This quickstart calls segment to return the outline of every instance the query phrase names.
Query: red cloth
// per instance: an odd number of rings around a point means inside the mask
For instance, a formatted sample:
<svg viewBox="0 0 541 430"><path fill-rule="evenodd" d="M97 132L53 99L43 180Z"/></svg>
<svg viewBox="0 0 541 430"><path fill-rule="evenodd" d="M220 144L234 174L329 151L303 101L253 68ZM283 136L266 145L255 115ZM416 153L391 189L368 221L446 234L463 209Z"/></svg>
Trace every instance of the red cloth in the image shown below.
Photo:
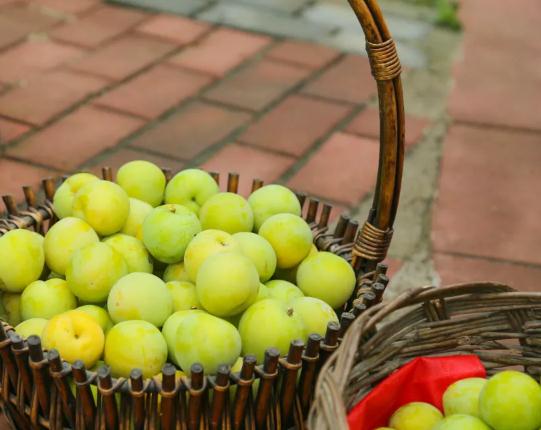
<svg viewBox="0 0 541 430"><path fill-rule="evenodd" d="M474 355L458 355L443 357L424 357L416 358L393 373L384 380L353 408L348 416L348 422L351 430L373 430L381 426L386 426L391 415L400 407L411 402L427 402L442 410L442 396L449 385L461 379L472 377L486 377L486 371L478 357Z"/></svg>

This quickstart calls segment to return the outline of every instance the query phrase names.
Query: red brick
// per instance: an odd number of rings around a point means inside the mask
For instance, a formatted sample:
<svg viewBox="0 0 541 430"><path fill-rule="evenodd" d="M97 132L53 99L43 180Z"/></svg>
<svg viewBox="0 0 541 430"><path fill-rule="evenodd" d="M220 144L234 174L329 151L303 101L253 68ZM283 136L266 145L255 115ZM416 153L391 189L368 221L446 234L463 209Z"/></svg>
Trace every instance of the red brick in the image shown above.
<svg viewBox="0 0 541 430"><path fill-rule="evenodd" d="M535 197L538 193L537 184L541 184L541 166L540 136L536 134L455 125L450 128L444 144L438 201L433 218L433 231L432 235L434 248L439 251L480 256L503 260L541 264L541 249L539 215L541 211L541 199Z"/></svg>
<svg viewBox="0 0 541 430"><path fill-rule="evenodd" d="M123 33L143 20L147 16L143 13L133 9L104 6L79 19L66 24L58 28L51 32L51 36L56 39L72 43L86 47L95 47L114 37Z"/></svg>
<svg viewBox="0 0 541 430"><path fill-rule="evenodd" d="M100 155L98 158L91 161L90 166L90 171L101 175L101 168L107 166L112 168L115 173L124 163L126 163L134 160L143 160L151 162L162 168L167 168L172 169L173 172L178 172L183 168L184 163L171 158L147 153L131 148L114 148Z"/></svg>
<svg viewBox="0 0 541 430"><path fill-rule="evenodd" d="M185 49L175 56L170 59L171 63L193 69L216 76L222 76L270 43L271 39L265 36L251 34L227 28L219 28L192 46Z"/></svg>
<svg viewBox="0 0 541 430"><path fill-rule="evenodd" d="M174 45L141 36L131 35L114 41L107 45L88 55L72 65L74 69L107 77L112 79L121 80L154 62L169 52L174 49Z"/></svg>
<svg viewBox="0 0 541 430"><path fill-rule="evenodd" d="M308 70L286 64L264 59L243 69L235 75L225 79L207 93L205 97L209 99L256 111L261 110L277 99L284 95L284 94L308 75Z"/></svg>
<svg viewBox="0 0 541 430"><path fill-rule="evenodd" d="M46 30L56 24L60 19L44 12L36 5L25 2L19 2L2 8L0 12L0 49L19 40L30 33Z"/></svg>
<svg viewBox="0 0 541 430"><path fill-rule="evenodd" d="M69 171L73 170L104 150L114 146L122 139L136 130L143 125L142 121L116 113L108 112L92 107L83 107L69 115L7 151L9 155L51 166L58 169Z"/></svg>
<svg viewBox="0 0 541 430"><path fill-rule="evenodd" d="M34 0L35 2L44 6L47 8L57 11L70 14L76 14L84 12L100 4L100 0Z"/></svg>
<svg viewBox="0 0 541 430"><path fill-rule="evenodd" d="M134 141L132 145L187 160L192 158L225 138L250 119L248 114L225 109L221 107L198 101L193 103L169 117L154 128L147 131Z"/></svg>
<svg viewBox="0 0 541 430"><path fill-rule="evenodd" d="M338 52L331 48L325 46L302 41L286 40L271 49L267 55L268 57L297 64L303 66L314 69L318 69L324 66L340 55Z"/></svg>
<svg viewBox="0 0 541 430"><path fill-rule="evenodd" d="M192 96L212 80L208 77L194 72L161 65L159 65L121 85L97 99L95 103L151 119L158 116L176 104L187 98Z"/></svg>
<svg viewBox="0 0 541 430"><path fill-rule="evenodd" d="M5 82L25 79L30 77L35 74L48 70L81 56L84 51L73 47L46 40L29 40L7 51L0 55L0 80Z"/></svg>
<svg viewBox="0 0 541 430"><path fill-rule="evenodd" d="M541 292L541 267L485 259L473 257L448 255L440 253L434 253L435 268L442 280L442 285L447 285L457 283L470 283L478 281L491 281L505 284L520 291L531 292Z"/></svg>
<svg viewBox="0 0 541 430"><path fill-rule="evenodd" d="M0 145L5 144L27 132L30 128L29 126L12 121L6 119L0 118Z"/></svg>
<svg viewBox="0 0 541 430"><path fill-rule="evenodd" d="M303 91L310 94L322 97L356 104L367 100L377 92L376 84L371 75L369 63L367 58L355 55L347 55L342 59L327 70L318 78L307 84Z"/></svg>
<svg viewBox="0 0 541 430"><path fill-rule="evenodd" d="M262 180L266 183L271 183L277 181L284 172L294 163L294 159L290 157L274 154L238 144L230 144L225 147L208 160L201 167L207 170L220 173L222 180L222 189L224 189L228 172L237 172L240 176L239 192L245 196L249 195L251 190L252 180L257 178Z"/></svg>
<svg viewBox="0 0 541 430"><path fill-rule="evenodd" d="M0 195L11 194L18 200L22 199L23 195L22 188L23 185L37 185L43 178L57 175L53 171L42 168L32 166L28 164L3 158L0 158Z"/></svg>
<svg viewBox="0 0 541 430"><path fill-rule="evenodd" d="M74 104L98 91L106 85L107 81L100 78L63 71L54 71L31 80L28 85L14 89L0 97L0 114L36 125L42 125Z"/></svg>
<svg viewBox="0 0 541 430"><path fill-rule="evenodd" d="M146 35L159 37L167 40L171 42L183 45L190 43L202 36L210 27L208 24L183 17L167 15L159 15L138 26L137 31Z"/></svg>
<svg viewBox="0 0 541 430"><path fill-rule="evenodd" d="M342 105L300 95L291 95L249 128L239 139L242 142L298 156L303 154L320 138L331 130L342 119L348 114L350 107L346 105Z"/></svg>
<svg viewBox="0 0 541 430"><path fill-rule="evenodd" d="M320 197L352 206L358 204L362 197L373 189L376 177L378 162L379 146L375 140L342 133L335 133L307 162L287 184L293 188Z"/></svg>
<svg viewBox="0 0 541 430"><path fill-rule="evenodd" d="M375 108L369 107L358 114L347 127L347 131L356 134L363 136L375 138L379 138L380 133L379 110ZM405 143L406 147L410 146L418 142L422 136L429 122L426 118L417 117L409 115L406 115L405 133Z"/></svg>

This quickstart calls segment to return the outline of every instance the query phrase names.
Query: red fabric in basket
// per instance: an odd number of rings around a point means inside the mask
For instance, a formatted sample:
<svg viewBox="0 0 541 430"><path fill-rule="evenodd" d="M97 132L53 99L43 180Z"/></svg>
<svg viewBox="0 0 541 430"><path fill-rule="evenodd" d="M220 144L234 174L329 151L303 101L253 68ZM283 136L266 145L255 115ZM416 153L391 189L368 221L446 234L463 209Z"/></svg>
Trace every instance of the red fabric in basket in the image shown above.
<svg viewBox="0 0 541 430"><path fill-rule="evenodd" d="M429 403L442 410L442 396L449 385L458 380L471 377L486 377L485 369L478 357L474 355L458 355L443 357L424 357L416 358L393 373L384 380L353 408L348 416L348 422L351 430L373 430L381 426L386 426L391 415L400 407L408 403L416 401Z"/></svg>

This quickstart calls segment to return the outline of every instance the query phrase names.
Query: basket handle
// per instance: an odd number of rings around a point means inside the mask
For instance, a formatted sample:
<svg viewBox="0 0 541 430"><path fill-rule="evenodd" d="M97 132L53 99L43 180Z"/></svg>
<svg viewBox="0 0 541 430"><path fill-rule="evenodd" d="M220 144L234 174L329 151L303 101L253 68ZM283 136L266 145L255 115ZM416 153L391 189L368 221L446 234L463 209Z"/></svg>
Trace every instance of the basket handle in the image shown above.
<svg viewBox="0 0 541 430"><path fill-rule="evenodd" d="M377 263L385 258L392 238L393 226L399 201L403 167L404 151L404 107L402 86L400 77L401 67L395 46L376 0L348 0L364 31L367 51L373 75L377 83L380 124L380 148L377 181L372 206L367 220L357 236L354 246L352 263L355 268L368 272L374 269Z"/></svg>

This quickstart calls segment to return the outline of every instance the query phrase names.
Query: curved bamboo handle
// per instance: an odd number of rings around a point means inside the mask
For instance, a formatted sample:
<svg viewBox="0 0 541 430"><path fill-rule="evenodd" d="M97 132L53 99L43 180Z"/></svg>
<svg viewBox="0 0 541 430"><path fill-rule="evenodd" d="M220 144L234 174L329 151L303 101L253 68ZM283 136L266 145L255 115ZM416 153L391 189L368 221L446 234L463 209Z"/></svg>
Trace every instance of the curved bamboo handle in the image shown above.
<svg viewBox="0 0 541 430"><path fill-rule="evenodd" d="M348 0L365 33L367 51L370 61L372 73L377 83L380 123L380 151L377 181L372 207L368 219L357 237L353 251L353 266L364 272L372 271L378 262L382 261L385 257L392 238L392 229L399 201L404 157L404 107L402 87L400 77L401 69L394 42L385 23L380 9L375 0Z"/></svg>

